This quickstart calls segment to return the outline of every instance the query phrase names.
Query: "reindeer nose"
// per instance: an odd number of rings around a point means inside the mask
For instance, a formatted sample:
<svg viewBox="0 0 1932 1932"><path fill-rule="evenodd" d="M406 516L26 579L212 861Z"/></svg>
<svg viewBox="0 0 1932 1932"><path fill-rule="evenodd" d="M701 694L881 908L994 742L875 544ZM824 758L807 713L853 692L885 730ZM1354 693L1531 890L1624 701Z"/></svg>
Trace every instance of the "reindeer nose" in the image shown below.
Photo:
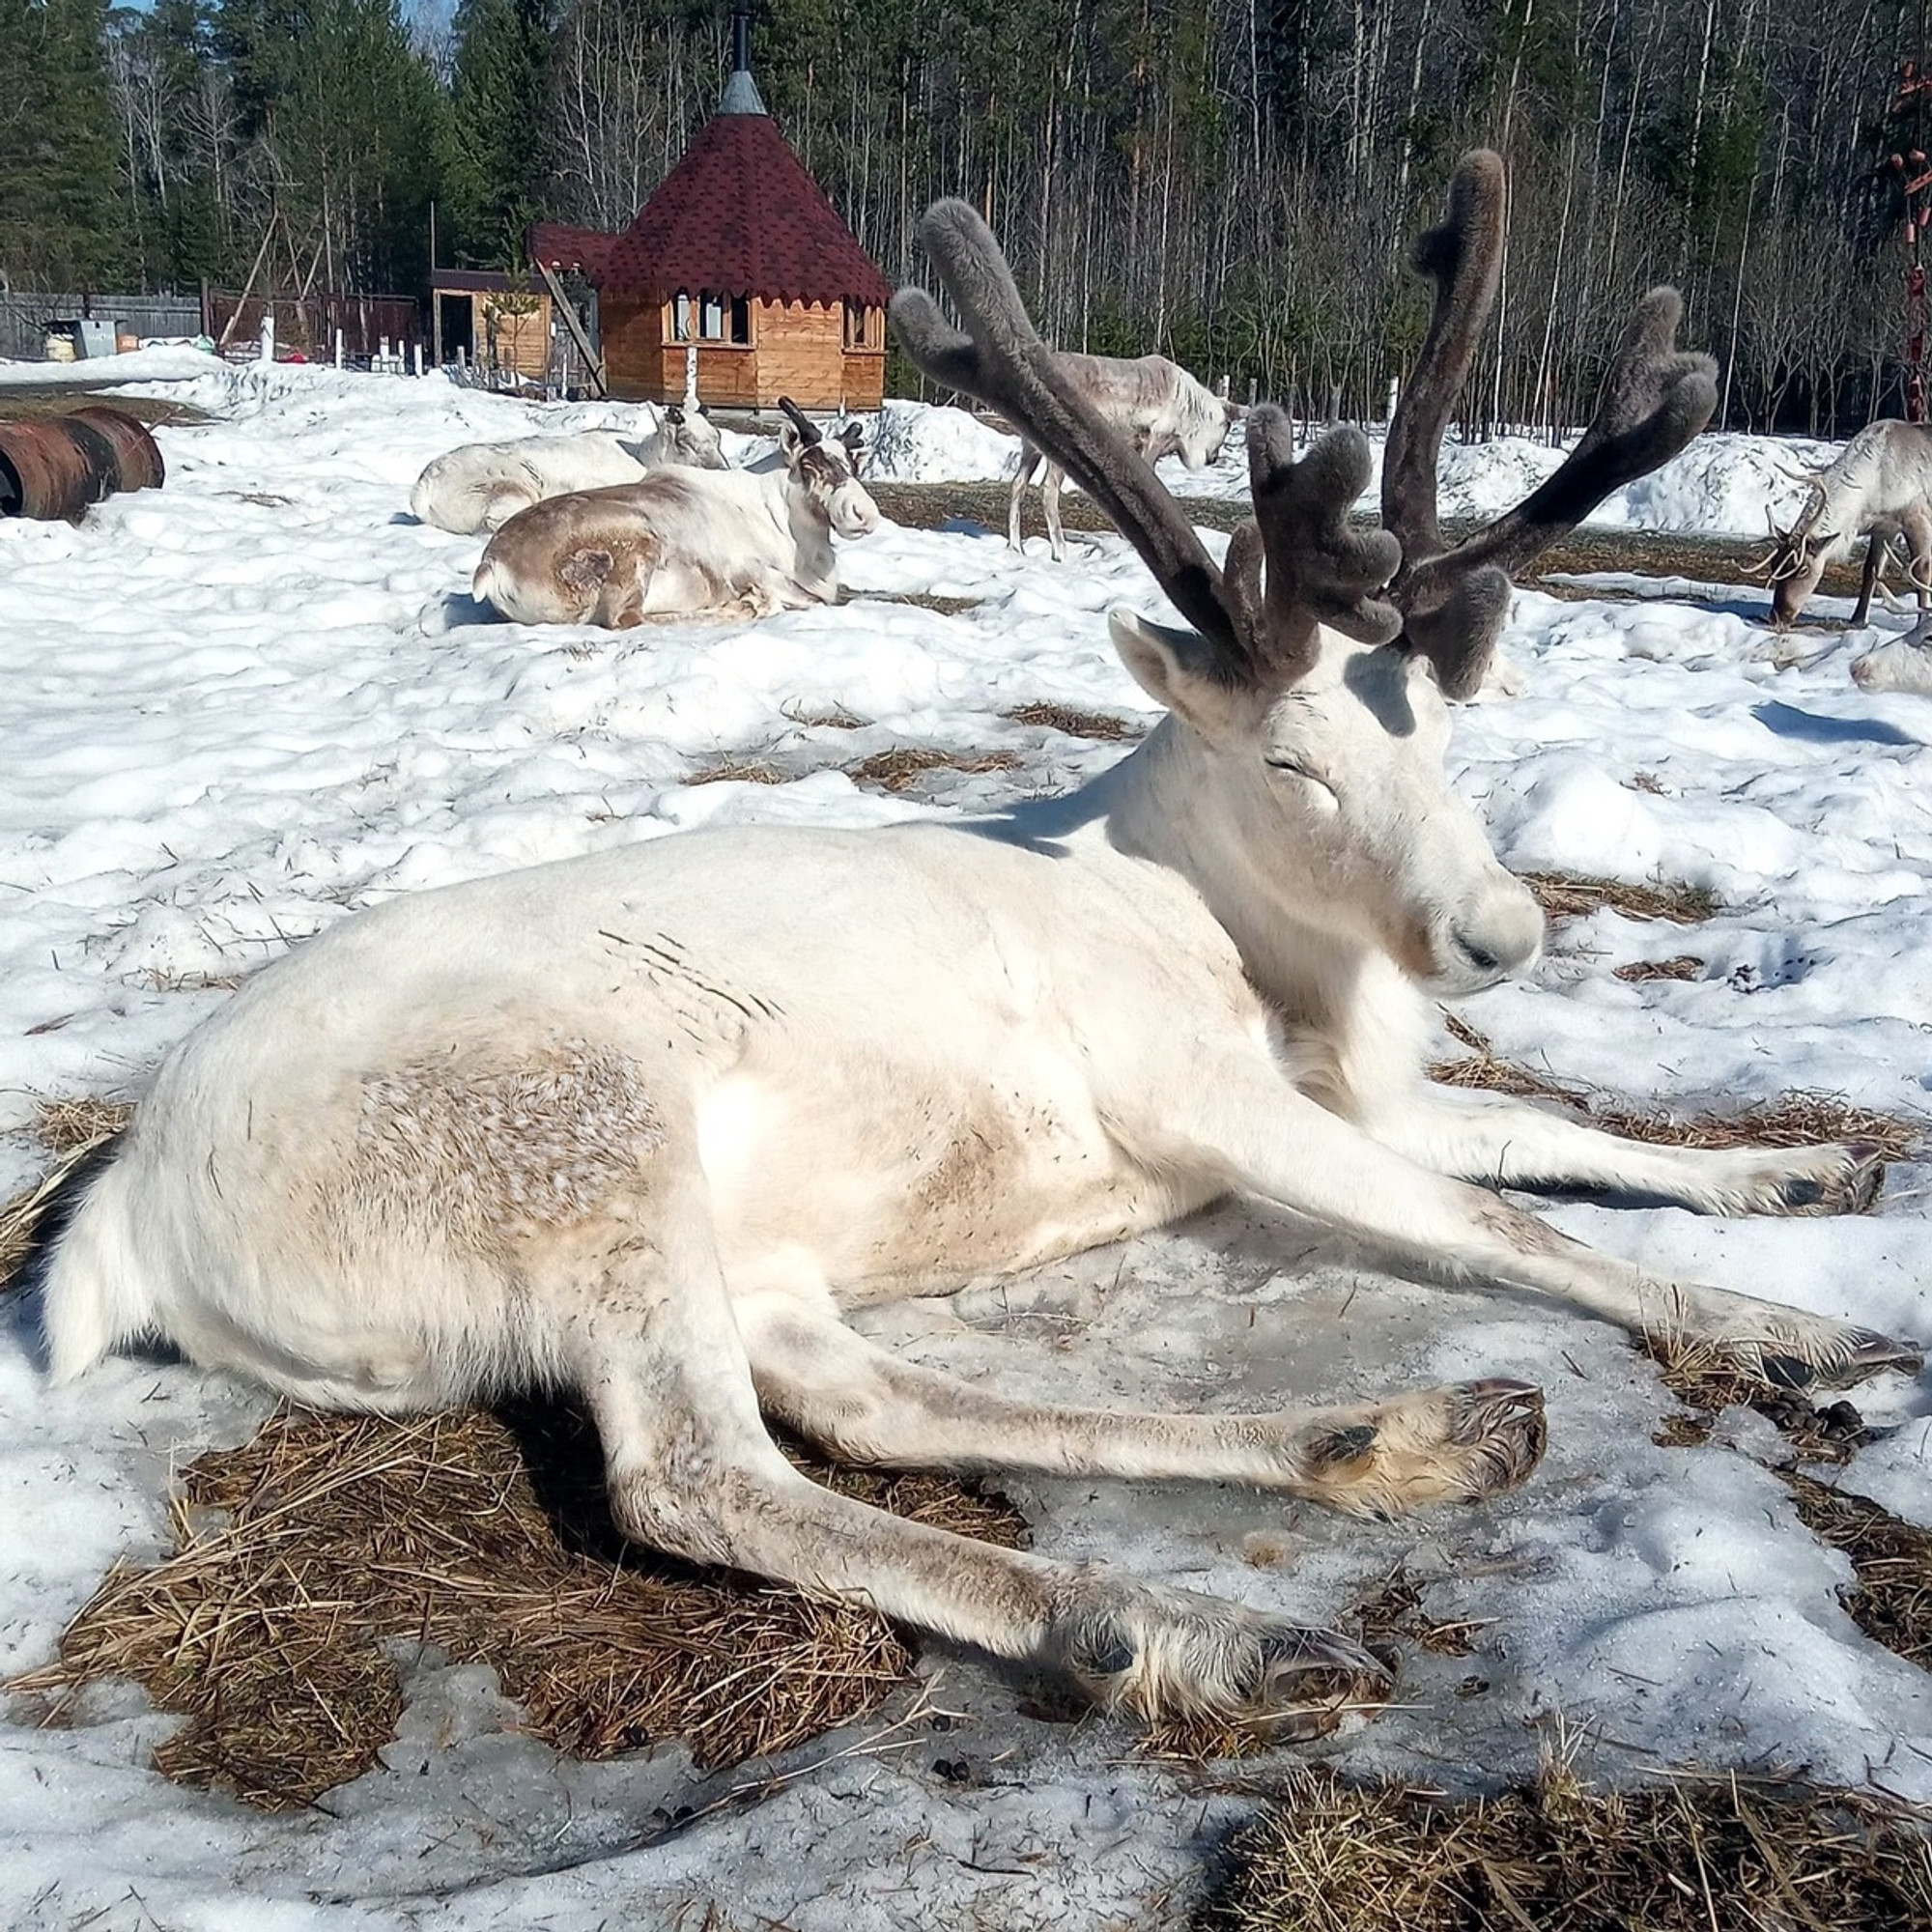
<svg viewBox="0 0 1932 1932"><path fill-rule="evenodd" d="M1450 926L1448 937L1462 966L1492 982L1521 973L1534 963L1541 950L1544 930L1542 912L1528 892L1512 879L1507 890L1492 895Z"/></svg>

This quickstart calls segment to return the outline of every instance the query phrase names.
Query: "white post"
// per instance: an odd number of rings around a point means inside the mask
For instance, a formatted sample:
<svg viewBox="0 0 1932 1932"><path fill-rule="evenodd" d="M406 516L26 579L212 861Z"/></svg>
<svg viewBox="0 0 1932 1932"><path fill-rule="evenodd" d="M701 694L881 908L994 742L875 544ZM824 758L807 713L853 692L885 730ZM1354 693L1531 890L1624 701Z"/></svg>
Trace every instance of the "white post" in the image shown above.
<svg viewBox="0 0 1932 1932"><path fill-rule="evenodd" d="M387 372L389 366L391 353L389 336L384 335L380 341L380 359L376 365L379 371Z"/></svg>
<svg viewBox="0 0 1932 1932"><path fill-rule="evenodd" d="M697 371L697 352L696 346L687 346L685 361L685 408L695 411L698 407Z"/></svg>
<svg viewBox="0 0 1932 1932"><path fill-rule="evenodd" d="M274 359L274 327L272 310L265 307L261 327L259 359L264 363L271 363Z"/></svg>
<svg viewBox="0 0 1932 1932"><path fill-rule="evenodd" d="M418 340L413 346L413 373L418 378L422 377L424 370L424 360L422 344Z"/></svg>
<svg viewBox="0 0 1932 1932"><path fill-rule="evenodd" d="M344 365L344 331L338 327L334 331L334 366L339 371Z"/></svg>
<svg viewBox="0 0 1932 1932"><path fill-rule="evenodd" d="M1390 377L1387 389L1387 408L1384 421L1391 421L1396 411L1399 395L1399 384L1396 378Z"/></svg>

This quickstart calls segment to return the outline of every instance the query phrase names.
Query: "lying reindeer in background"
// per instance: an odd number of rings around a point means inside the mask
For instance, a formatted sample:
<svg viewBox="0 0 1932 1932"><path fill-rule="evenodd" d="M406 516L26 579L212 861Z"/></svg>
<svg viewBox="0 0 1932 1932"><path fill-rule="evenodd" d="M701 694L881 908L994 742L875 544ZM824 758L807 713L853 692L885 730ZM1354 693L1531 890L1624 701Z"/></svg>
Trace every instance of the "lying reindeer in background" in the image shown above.
<svg viewBox="0 0 1932 1932"><path fill-rule="evenodd" d="M886 1616L1061 1670L1102 1703L1286 1724L1374 1661L1350 1637L1094 1566L996 1548L887 1515L806 1479L777 1447L766 1419L865 1465L1235 1481L1372 1514L1491 1495L1524 1480L1545 1444L1541 1394L1519 1380L1479 1380L1289 1412L1177 1416L1035 1404L894 1358L843 1323L844 1310L1017 1271L1176 1219L1229 1192L1356 1232L1409 1263L1556 1296L1663 1346L1698 1345L1748 1375L1856 1377L1910 1355L1873 1333L1599 1255L1500 1199L1496 1184L1622 1189L1718 1213L1859 1207L1877 1185L1873 1152L1854 1147L1709 1151L1636 1145L1507 1099L1439 1089L1422 1071L1434 1001L1486 988L1536 961L1543 921L1445 780L1450 698L1475 689L1510 602L1507 573L1690 440L1716 401L1709 357L1674 354L1675 294L1644 298L1612 362L1598 416L1561 469L1521 506L1450 549L1436 537L1435 449L1494 294L1502 235L1501 162L1472 155L1417 259L1436 284L1431 329L1390 435L1381 532L1348 526L1371 460L1358 431L1332 431L1297 465L1283 413L1256 411L1247 431L1254 510L1217 569L1173 498L1035 335L993 237L966 203L934 206L920 231L970 333L909 290L892 307L900 342L930 378L996 407L1113 516L1192 629L1113 612L1114 645L1167 718L1082 791L979 823L929 819L864 830L720 826L390 901L290 951L168 1056L113 1159L90 1181L45 1269L43 1309L53 1376L69 1379L125 1339L164 1336L198 1363L248 1373L300 1401L394 1414L535 1386L579 1394L600 1429L615 1522L643 1545L868 1603Z"/></svg>
<svg viewBox="0 0 1932 1932"><path fill-rule="evenodd" d="M1932 610L1932 426L1884 418L1858 432L1834 463L1803 478L1810 495L1805 509L1787 529L1768 518L1774 549L1758 568L1773 583L1772 621L1781 631L1797 621L1828 564L1847 556L1860 534L1870 532L1861 592L1853 622L1855 628L1867 622L1872 595L1892 540L1902 535L1908 550L1910 578L1921 611Z"/></svg>
<svg viewBox="0 0 1932 1932"><path fill-rule="evenodd" d="M696 413L672 404L662 411L657 425L643 440L617 431L533 437L462 446L431 461L412 487L411 508L416 520L462 535L496 529L515 513L563 494L634 482L666 465L722 471L727 468L719 432L701 407Z"/></svg>
<svg viewBox="0 0 1932 1932"><path fill-rule="evenodd" d="M1125 437L1151 469L1164 456L1175 455L1192 471L1217 461L1238 411L1172 361L1158 355L1122 359L1062 351L1057 357L1065 382L1075 386L1108 428ZM1021 516L1024 490L1031 482L1039 482L1051 555L1057 561L1065 555L1059 498L1067 472L1052 456L1037 449L1021 429L1021 453L1009 495L1009 544L1014 551L1022 550Z"/></svg>
<svg viewBox="0 0 1932 1932"><path fill-rule="evenodd" d="M783 467L764 472L663 468L637 483L552 497L511 518L493 537L473 576L473 594L514 620L528 623L585 623L627 629L650 618L700 615L754 617L837 598L838 582L832 534L854 539L876 528L879 513L854 473L851 442L826 437L787 399L779 440Z"/></svg>

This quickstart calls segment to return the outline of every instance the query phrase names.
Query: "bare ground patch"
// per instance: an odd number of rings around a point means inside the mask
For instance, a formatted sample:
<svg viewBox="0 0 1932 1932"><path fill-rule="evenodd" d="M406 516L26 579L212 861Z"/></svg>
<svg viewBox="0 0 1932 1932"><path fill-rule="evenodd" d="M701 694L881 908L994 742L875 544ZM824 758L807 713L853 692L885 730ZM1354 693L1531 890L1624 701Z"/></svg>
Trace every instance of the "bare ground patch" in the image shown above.
<svg viewBox="0 0 1932 1932"><path fill-rule="evenodd" d="M52 1722L77 1687L103 1677L130 1677L186 1723L156 1750L156 1767L182 1783L217 1788L264 1809L295 1808L371 1767L396 1728L402 1694L389 1642L435 1643L456 1662L487 1662L526 1713L528 1730L559 1749L594 1759L681 1737L706 1768L779 1751L868 1713L908 1679L912 1657L898 1634L868 1610L744 1578L694 1570L625 1545L610 1524L594 1431L570 1410L472 1411L403 1422L283 1408L244 1446L206 1454L185 1470L171 1506L175 1551L156 1566L116 1568L65 1633L57 1661L7 1686ZM1025 1542L1025 1520L1003 1499L938 1475L884 1476L804 1464L813 1478L897 1515L1013 1548Z"/></svg>
<svg viewBox="0 0 1932 1932"><path fill-rule="evenodd" d="M1932 1924L1932 1844L1916 1813L1868 1796L1753 1776L1686 1776L1634 1791L1598 1790L1553 1762L1533 1786L1463 1803L1430 1787L1397 1780L1352 1784L1322 1769L1298 1770L1267 1816L1235 1839L1236 1876L1201 1919L1202 1932L1897 1932Z"/></svg>
<svg viewBox="0 0 1932 1932"><path fill-rule="evenodd" d="M727 760L690 775L683 782L693 786L717 782L735 781L777 786L787 781L786 775L771 765L755 761Z"/></svg>

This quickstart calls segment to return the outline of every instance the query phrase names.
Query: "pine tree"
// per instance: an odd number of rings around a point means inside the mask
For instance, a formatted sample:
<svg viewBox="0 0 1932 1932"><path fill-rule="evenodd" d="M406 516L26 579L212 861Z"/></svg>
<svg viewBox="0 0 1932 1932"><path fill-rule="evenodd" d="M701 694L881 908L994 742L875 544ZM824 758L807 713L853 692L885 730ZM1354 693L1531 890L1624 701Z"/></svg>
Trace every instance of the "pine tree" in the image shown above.
<svg viewBox="0 0 1932 1932"><path fill-rule="evenodd" d="M128 253L118 132L109 94L104 43L106 0L0 0L0 48L4 48L8 81L0 93L0 270L18 281L66 290L102 289L127 270Z"/></svg>

